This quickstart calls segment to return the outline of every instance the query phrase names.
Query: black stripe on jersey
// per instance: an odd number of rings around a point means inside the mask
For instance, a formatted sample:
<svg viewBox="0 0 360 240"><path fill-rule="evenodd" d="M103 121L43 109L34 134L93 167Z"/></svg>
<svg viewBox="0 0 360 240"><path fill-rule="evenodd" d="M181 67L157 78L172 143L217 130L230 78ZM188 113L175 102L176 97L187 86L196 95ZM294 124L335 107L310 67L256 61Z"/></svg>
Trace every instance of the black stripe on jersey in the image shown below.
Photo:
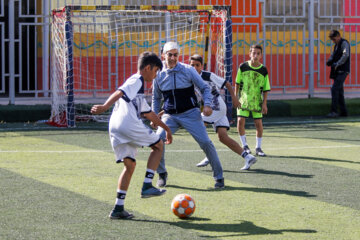
<svg viewBox="0 0 360 240"><path fill-rule="evenodd" d="M144 114L152 112L152 110L147 111L141 112L141 114Z"/></svg>
<svg viewBox="0 0 360 240"><path fill-rule="evenodd" d="M202 71L201 74L202 79L209 82L211 81L210 78L211 73L206 71Z"/></svg>
<svg viewBox="0 0 360 240"><path fill-rule="evenodd" d="M131 101L130 98L129 98L124 90L121 90L123 93L122 99L126 100L125 101L129 103Z"/></svg>
<svg viewBox="0 0 360 240"><path fill-rule="evenodd" d="M144 94L144 79L141 75L140 79L142 83L142 85L138 92L138 94Z"/></svg>
<svg viewBox="0 0 360 240"><path fill-rule="evenodd" d="M242 63L239 68L240 68L241 72L251 71L255 71L259 73L265 77L267 74L268 76L268 72L265 66L263 65L259 68L257 69L253 68L250 66L248 61L243 63Z"/></svg>
<svg viewBox="0 0 360 240"><path fill-rule="evenodd" d="M226 84L226 83L229 81L225 80L220 89L223 89Z"/></svg>

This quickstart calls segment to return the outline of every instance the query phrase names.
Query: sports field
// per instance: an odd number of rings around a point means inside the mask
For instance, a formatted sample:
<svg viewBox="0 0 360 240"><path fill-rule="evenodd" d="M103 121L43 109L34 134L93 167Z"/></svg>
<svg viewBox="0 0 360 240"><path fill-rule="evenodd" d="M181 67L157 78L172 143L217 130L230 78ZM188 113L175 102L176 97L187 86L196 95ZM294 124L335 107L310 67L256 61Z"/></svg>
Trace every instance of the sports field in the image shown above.
<svg viewBox="0 0 360 240"><path fill-rule="evenodd" d="M114 204L117 179L123 166L115 164L109 141L106 124L80 125L75 129L59 129L40 124L0 124L0 239L279 239L360 239L360 117L328 121L327 119L266 119L263 143L263 149L269 157L260 158L250 171L240 171L245 161L220 144L211 128L208 129L223 164L226 188L222 190L214 190L211 167L195 168L196 163L203 159L204 155L194 140L183 129L174 135L174 143L167 147L167 164L169 175L167 193L160 198L140 199L140 191L145 173L146 160L149 152L147 148L141 149L137 159L137 165L124 206L136 216L133 220L109 220L108 215ZM172 198L179 193L188 193L195 199L197 207L194 216L187 220L180 220L169 211ZM255 142L255 129L250 123L247 127L247 139L253 149ZM232 127L230 135L238 140L236 129Z"/></svg>

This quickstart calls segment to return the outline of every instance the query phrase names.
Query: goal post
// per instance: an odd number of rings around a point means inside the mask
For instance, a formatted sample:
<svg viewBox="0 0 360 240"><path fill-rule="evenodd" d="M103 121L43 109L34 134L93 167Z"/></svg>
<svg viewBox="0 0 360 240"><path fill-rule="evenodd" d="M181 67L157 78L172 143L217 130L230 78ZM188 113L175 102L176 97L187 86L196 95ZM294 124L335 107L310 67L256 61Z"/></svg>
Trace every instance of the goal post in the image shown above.
<svg viewBox="0 0 360 240"><path fill-rule="evenodd" d="M206 70L213 72L231 82L232 70L232 34L230 14L230 6L199 5L195 6L161 5L157 6L146 5L136 6L113 5L87 6L79 6L75 5L53 10L51 30L51 88L52 108L49 123L56 126L75 127L77 121L107 121L111 111L99 116L90 114L90 107L94 104L102 104L110 94L116 90L128 77L137 72L137 61L139 54L145 51L151 51L161 55L162 46L168 41L177 41L181 48L179 62L189 63L191 55L196 53L203 56ZM151 83L146 83L145 94L151 98Z"/></svg>

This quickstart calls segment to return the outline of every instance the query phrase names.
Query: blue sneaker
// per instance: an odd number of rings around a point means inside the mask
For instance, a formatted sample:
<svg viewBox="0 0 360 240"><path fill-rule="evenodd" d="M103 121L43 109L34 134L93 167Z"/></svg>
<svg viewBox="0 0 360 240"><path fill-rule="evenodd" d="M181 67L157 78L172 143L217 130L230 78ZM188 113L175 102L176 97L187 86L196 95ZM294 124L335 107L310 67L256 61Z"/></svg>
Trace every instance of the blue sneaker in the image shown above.
<svg viewBox="0 0 360 240"><path fill-rule="evenodd" d="M160 196L166 193L166 190L164 189L160 189L153 187L151 187L144 190L144 188L141 193L141 197L144 198L148 198L153 197Z"/></svg>

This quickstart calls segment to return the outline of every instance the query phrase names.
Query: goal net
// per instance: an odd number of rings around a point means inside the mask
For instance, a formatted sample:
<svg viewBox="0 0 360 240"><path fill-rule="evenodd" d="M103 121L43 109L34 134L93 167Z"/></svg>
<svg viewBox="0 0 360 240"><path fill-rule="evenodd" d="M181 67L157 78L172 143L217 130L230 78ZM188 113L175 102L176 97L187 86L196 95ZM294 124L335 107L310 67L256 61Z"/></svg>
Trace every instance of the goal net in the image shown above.
<svg viewBox="0 0 360 240"><path fill-rule="evenodd" d="M90 111L92 104L102 104L110 94L123 84L125 80L137 71L137 62L139 54L145 51L151 51L161 55L162 46L168 41L177 41L181 48L179 62L189 63L190 56L196 53L204 57L205 70L211 71L224 78L231 78L232 73L231 34L231 24L228 7L207 5L205 6L67 6L61 9L53 10L52 18L51 51L51 86L52 108L49 123L57 126L74 127L77 121L108 121L111 110L102 115L91 115ZM151 100L151 83L146 83L145 93Z"/></svg>

